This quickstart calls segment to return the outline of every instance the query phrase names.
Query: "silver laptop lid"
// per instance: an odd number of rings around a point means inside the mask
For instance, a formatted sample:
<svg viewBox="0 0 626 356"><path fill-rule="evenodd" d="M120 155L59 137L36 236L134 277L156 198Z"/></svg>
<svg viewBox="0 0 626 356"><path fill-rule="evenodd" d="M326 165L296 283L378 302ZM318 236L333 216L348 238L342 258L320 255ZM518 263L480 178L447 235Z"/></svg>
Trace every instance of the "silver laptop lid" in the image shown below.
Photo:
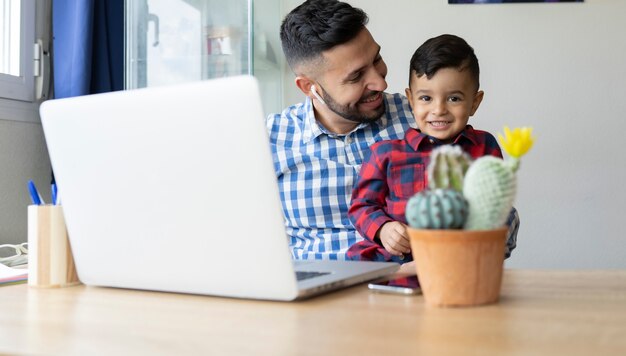
<svg viewBox="0 0 626 356"><path fill-rule="evenodd" d="M257 83L253 77L241 76L175 86L151 88L48 101L43 103L40 109L45 136L63 204L70 239L80 279L84 284L249 298L291 300L298 294L289 252Z"/></svg>

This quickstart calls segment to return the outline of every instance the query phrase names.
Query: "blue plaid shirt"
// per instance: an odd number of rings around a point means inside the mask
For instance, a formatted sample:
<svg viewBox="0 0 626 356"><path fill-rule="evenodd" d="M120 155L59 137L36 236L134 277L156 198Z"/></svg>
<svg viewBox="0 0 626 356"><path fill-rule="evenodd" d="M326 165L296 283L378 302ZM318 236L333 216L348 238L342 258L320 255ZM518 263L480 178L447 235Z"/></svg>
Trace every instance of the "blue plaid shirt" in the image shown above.
<svg viewBox="0 0 626 356"><path fill-rule="evenodd" d="M363 239L354 228L348 216L348 212L353 187L363 160L369 154L371 145L376 142L389 139L402 139L406 130L416 125L406 98L399 94L390 94L384 93L386 111L384 115L374 123L361 124L348 134L338 134L330 133L316 121L312 104L308 97L304 102L287 108L280 114L271 115L266 119L283 208L287 233L289 237L293 257L297 259L346 259L346 252L351 245Z"/></svg>

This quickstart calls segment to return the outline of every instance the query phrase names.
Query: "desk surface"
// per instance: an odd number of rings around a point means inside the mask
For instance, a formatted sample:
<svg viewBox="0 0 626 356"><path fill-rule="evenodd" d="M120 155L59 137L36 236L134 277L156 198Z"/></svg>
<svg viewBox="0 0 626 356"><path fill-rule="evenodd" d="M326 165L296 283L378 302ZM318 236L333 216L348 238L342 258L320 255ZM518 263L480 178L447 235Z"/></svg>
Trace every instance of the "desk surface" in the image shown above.
<svg viewBox="0 0 626 356"><path fill-rule="evenodd" d="M256 301L79 286L60 289L36 289L23 285L0 287L0 353L84 355L101 354L213 354L296 355L365 354L380 355L473 353L478 354L563 355L626 354L626 271L542 271L506 270L500 303L494 305L462 309L439 309L425 306L423 297L372 293L362 285L296 303Z"/></svg>

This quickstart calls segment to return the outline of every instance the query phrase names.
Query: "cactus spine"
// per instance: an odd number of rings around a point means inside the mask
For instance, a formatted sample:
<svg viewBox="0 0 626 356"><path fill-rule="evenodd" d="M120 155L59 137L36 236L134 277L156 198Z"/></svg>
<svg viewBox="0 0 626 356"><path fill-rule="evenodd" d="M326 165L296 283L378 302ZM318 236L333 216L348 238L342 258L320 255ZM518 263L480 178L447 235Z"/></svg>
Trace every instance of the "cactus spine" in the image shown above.
<svg viewBox="0 0 626 356"><path fill-rule="evenodd" d="M459 229L463 227L468 213L468 204L461 192L451 189L435 189L433 190L424 190L411 197L407 203L406 210L406 215L407 221L411 227L422 229Z"/></svg>
<svg viewBox="0 0 626 356"><path fill-rule="evenodd" d="M463 191L463 180L467 170L471 163L471 159L469 155L462 150L460 146L446 145L434 149L431 153L431 160L427 170L427 176L429 180L428 185L430 189L453 189L459 191Z"/></svg>
<svg viewBox="0 0 626 356"><path fill-rule="evenodd" d="M463 193L469 204L469 213L464 228L470 230L482 230L498 228L504 226L514 201L516 193L516 172L519 165L519 159L513 158L507 161L491 156L485 156L476 160L467 171L464 181Z"/></svg>

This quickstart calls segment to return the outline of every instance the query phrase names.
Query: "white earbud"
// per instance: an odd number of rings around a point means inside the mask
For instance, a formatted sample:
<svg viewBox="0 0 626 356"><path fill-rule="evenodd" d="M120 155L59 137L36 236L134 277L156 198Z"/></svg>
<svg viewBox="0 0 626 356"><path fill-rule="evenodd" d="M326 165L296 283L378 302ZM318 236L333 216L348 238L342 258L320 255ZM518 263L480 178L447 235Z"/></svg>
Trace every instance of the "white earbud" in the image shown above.
<svg viewBox="0 0 626 356"><path fill-rule="evenodd" d="M315 85L311 85L311 91L317 100L321 102L323 105L327 105L326 104L319 94L317 92L315 88Z"/></svg>

